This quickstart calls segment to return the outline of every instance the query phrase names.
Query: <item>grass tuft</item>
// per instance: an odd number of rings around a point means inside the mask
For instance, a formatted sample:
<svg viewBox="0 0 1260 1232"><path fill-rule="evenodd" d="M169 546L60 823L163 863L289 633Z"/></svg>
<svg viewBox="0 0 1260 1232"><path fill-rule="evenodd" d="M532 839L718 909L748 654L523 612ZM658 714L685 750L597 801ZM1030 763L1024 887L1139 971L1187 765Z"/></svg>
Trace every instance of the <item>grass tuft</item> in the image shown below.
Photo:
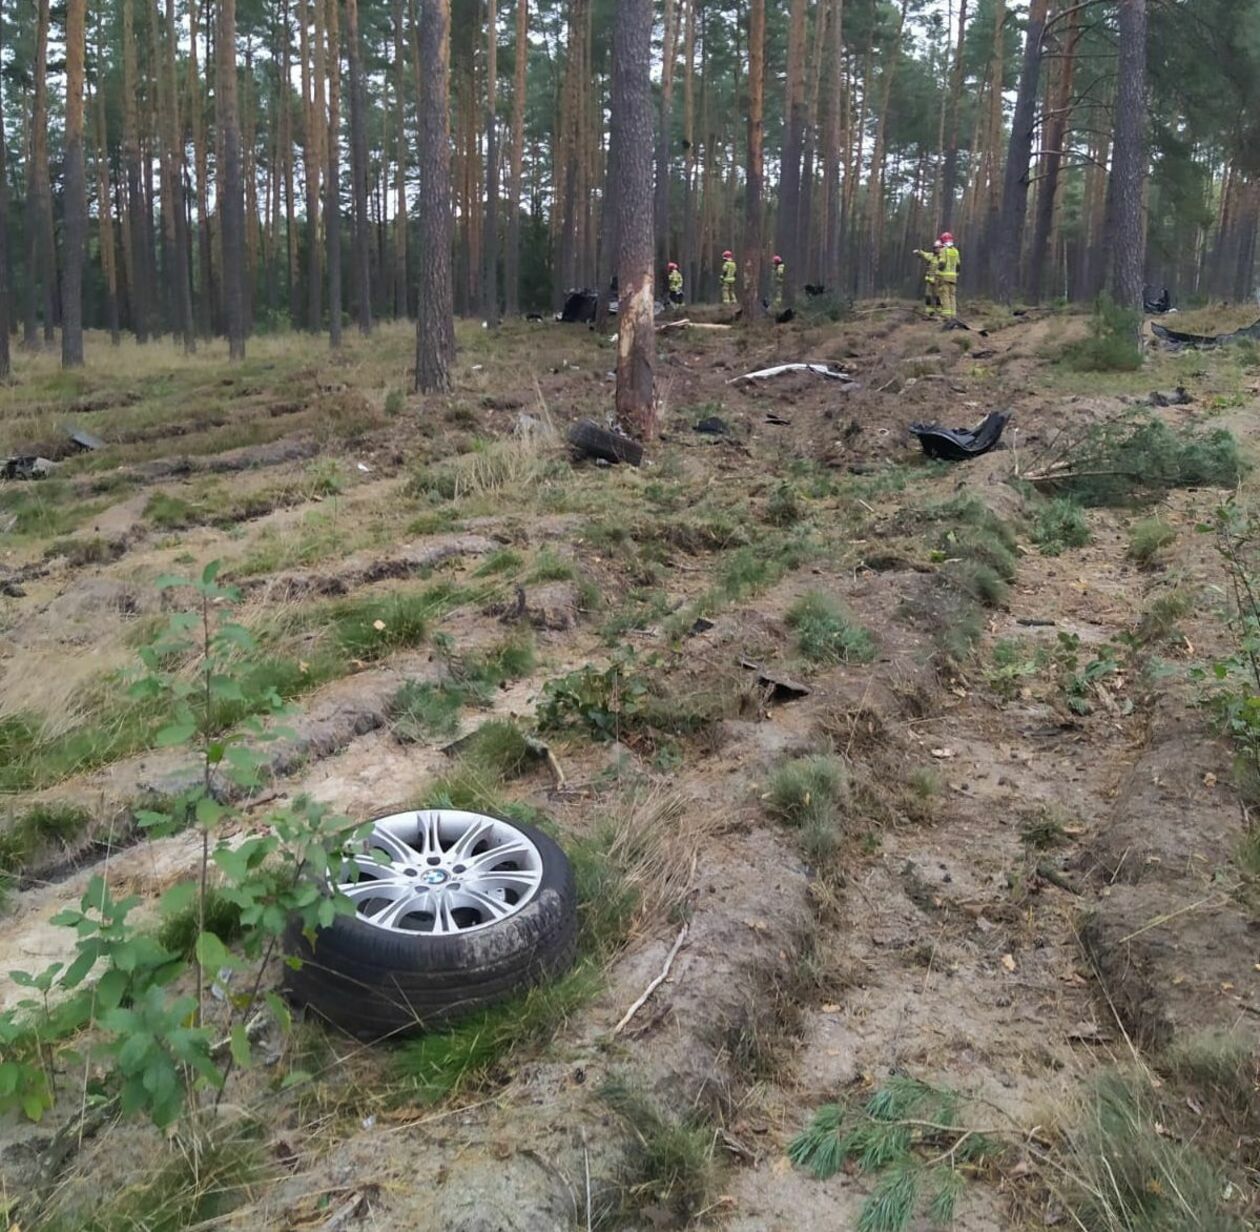
<svg viewBox="0 0 1260 1232"><path fill-rule="evenodd" d="M1069 498L1055 498L1039 504L1033 515L1032 538L1044 556L1057 556L1069 548L1079 548L1088 544L1091 536L1084 510L1074 501Z"/></svg>
<svg viewBox="0 0 1260 1232"><path fill-rule="evenodd" d="M815 663L835 663L868 662L874 657L875 649L871 634L859 624L831 597L816 591L805 595L794 604L787 614L787 622L796 632L799 649L803 656Z"/></svg>
<svg viewBox="0 0 1260 1232"><path fill-rule="evenodd" d="M825 864L837 851L845 829L845 812L850 801L851 779L847 763L836 755L816 754L790 760L771 774L766 799L767 812L775 819L798 830L803 851L808 859L816 865Z"/></svg>
<svg viewBox="0 0 1260 1232"><path fill-rule="evenodd" d="M1161 518L1153 517L1136 522L1130 530L1128 556L1143 567L1150 567L1155 564L1160 553L1175 542L1177 535L1176 529Z"/></svg>

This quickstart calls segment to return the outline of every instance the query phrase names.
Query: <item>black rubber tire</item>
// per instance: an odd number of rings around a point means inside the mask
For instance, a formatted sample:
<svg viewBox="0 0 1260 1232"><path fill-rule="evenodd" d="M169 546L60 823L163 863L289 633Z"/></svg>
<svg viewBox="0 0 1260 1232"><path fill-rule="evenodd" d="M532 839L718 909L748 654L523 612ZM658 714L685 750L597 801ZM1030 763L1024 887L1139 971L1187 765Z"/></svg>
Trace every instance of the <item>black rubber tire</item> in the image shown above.
<svg viewBox="0 0 1260 1232"><path fill-rule="evenodd" d="M568 433L569 443L579 456L597 458L613 463L624 463L636 467L642 464L644 450L641 444L629 438L605 429L589 420L579 420L573 424Z"/></svg>
<svg viewBox="0 0 1260 1232"><path fill-rule="evenodd" d="M577 941L576 887L569 859L551 838L531 826L513 822L536 846L543 859L542 879L538 892L526 907L500 924L479 930L437 938L380 929L353 915L339 916L329 928L319 931L312 949L295 920L285 935L286 953L301 960L299 968L286 968L285 991L288 998L362 1040L413 1034L445 1025L508 998L568 968L575 958Z"/></svg>

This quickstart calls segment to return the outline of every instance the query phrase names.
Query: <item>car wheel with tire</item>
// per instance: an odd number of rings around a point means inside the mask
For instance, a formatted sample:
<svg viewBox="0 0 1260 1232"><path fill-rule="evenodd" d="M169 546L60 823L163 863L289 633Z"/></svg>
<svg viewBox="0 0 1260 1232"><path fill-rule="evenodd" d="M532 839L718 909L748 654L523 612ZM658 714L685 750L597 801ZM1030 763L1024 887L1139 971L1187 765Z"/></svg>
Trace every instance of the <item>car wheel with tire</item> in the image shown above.
<svg viewBox="0 0 1260 1232"><path fill-rule="evenodd" d="M575 957L577 936L576 892L571 865L557 843L534 827L488 815L448 809L426 809L379 818L353 860L353 878L335 887L355 904L355 913L338 916L330 927L318 931L312 947L296 921L286 935L287 952L301 961L285 975L288 997L354 1035L366 1039L436 1028L520 992L568 967Z"/></svg>

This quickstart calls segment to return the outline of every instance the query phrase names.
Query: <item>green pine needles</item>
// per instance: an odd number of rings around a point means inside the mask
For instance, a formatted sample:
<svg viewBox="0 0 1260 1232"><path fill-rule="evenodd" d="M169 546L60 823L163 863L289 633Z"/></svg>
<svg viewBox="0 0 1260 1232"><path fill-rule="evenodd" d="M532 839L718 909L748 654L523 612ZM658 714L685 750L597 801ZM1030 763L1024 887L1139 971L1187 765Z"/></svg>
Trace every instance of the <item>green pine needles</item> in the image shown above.
<svg viewBox="0 0 1260 1232"><path fill-rule="evenodd" d="M951 1225L967 1174L999 1154L1000 1146L985 1135L966 1129L959 1119L964 1098L948 1088L939 1088L904 1075L895 1075L878 1088L863 1106L837 1103L818 1108L809 1126L791 1142L788 1152L791 1161L820 1179L827 1179L848 1166L879 1178L860 1215L856 1232L904 1232L918 1213L937 1226Z"/></svg>

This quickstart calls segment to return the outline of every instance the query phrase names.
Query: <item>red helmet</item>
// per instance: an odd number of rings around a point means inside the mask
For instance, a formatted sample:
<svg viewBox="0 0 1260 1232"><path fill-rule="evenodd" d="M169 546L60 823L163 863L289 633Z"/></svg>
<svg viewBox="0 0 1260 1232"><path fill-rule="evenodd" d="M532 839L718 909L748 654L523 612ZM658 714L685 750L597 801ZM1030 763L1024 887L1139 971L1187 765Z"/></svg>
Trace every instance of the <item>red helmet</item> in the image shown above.
<svg viewBox="0 0 1260 1232"><path fill-rule="evenodd" d="M678 265L674 262L669 262L667 266L667 272L674 272L679 269Z"/></svg>
<svg viewBox="0 0 1260 1232"><path fill-rule="evenodd" d="M779 265L783 264L782 258L777 254L772 257L772 264Z"/></svg>
<svg viewBox="0 0 1260 1232"><path fill-rule="evenodd" d="M724 260L728 260L733 259L733 252L730 250L725 250L722 255Z"/></svg>
<svg viewBox="0 0 1260 1232"><path fill-rule="evenodd" d="M944 232L939 236L941 244L951 244L955 241L951 232Z"/></svg>

